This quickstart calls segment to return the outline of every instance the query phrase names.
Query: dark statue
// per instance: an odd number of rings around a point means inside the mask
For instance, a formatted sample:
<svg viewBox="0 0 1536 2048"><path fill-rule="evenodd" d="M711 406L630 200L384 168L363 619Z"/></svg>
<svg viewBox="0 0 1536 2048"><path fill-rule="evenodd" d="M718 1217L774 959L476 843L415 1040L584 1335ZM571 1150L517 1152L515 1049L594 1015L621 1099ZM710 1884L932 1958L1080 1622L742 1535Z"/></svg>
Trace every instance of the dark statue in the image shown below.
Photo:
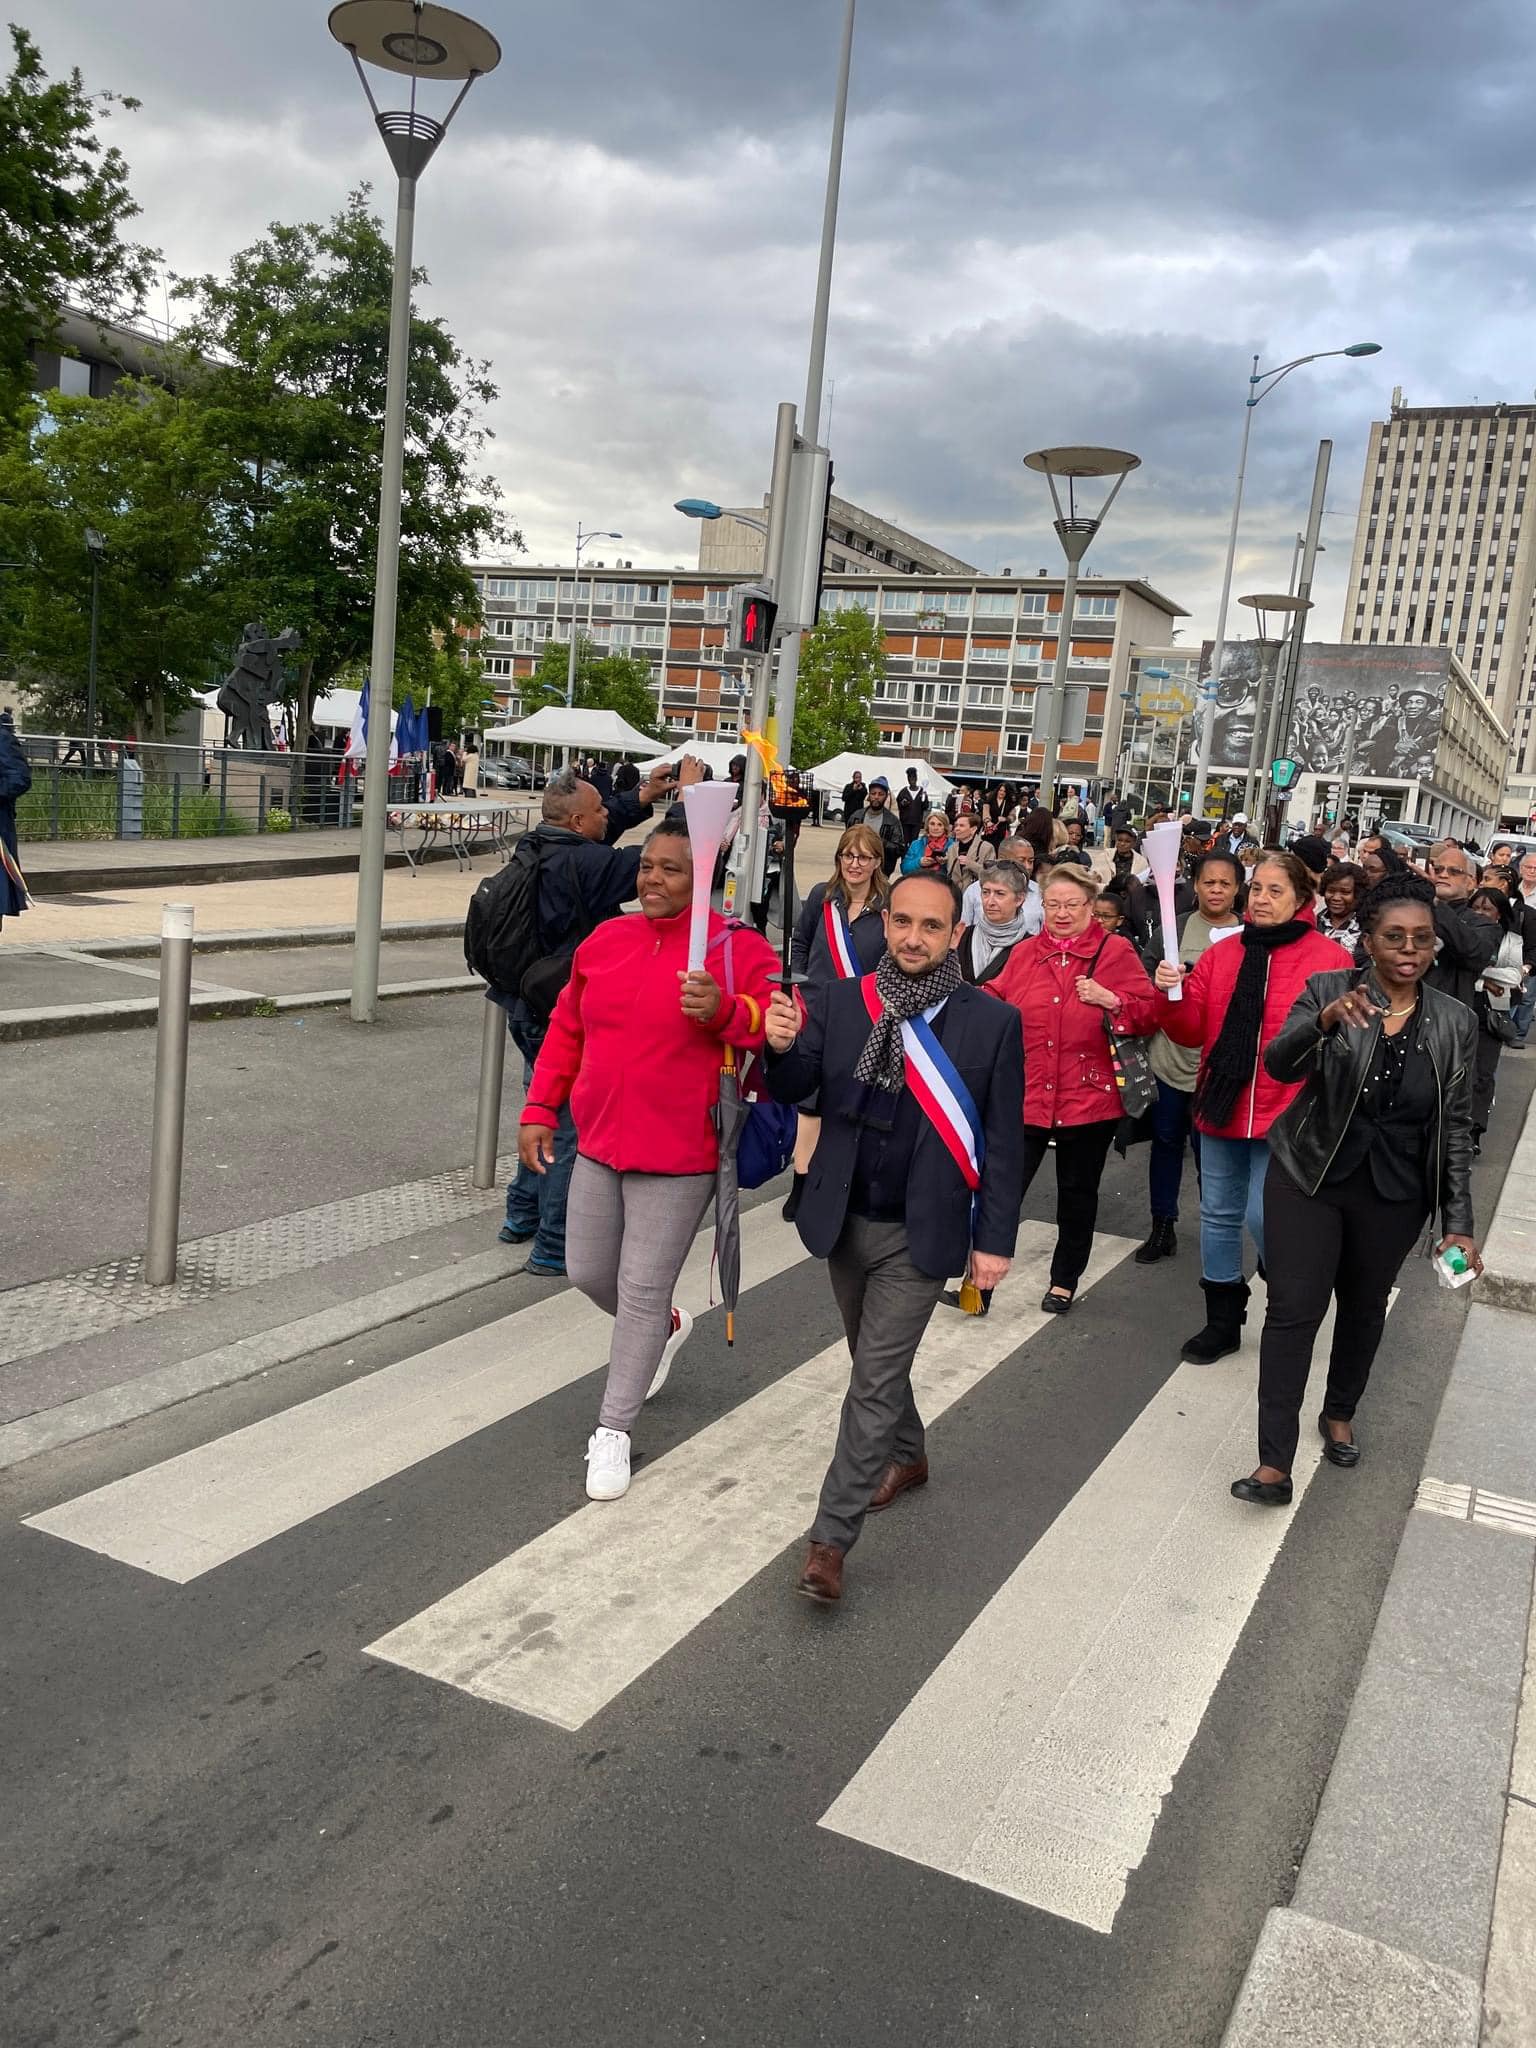
<svg viewBox="0 0 1536 2048"><path fill-rule="evenodd" d="M281 698L283 685L282 657L298 649L298 631L289 628L273 638L260 620L246 624L233 670L225 677L216 701L229 723L228 745L236 749L271 751L275 742L268 716L269 708Z"/></svg>

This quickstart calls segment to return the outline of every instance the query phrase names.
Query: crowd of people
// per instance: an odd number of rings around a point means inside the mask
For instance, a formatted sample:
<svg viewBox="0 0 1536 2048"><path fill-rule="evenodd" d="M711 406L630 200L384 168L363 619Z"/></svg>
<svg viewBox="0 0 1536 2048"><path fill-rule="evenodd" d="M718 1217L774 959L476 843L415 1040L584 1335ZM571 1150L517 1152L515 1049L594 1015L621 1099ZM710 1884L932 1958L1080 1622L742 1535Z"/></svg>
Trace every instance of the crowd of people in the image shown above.
<svg viewBox="0 0 1536 2048"><path fill-rule="evenodd" d="M805 892L793 930L791 981L757 932L714 914L705 969L686 966L693 856L679 805L655 819L641 848L611 842L677 789L673 771L658 771L642 789L608 798L569 773L550 783L539 830L550 883L537 897L540 967L507 1004L529 1078L505 1237L533 1243L532 1271L563 1271L615 1320L609 1370L586 1461L589 1496L617 1500L629 1486L631 1433L691 1329L672 1295L720 1164L715 1106L723 1047L748 1069L759 1092L798 1113L786 1219L827 1268L850 1352L850 1382L796 1590L824 1604L841 1598L845 1558L865 1520L929 1477L911 1374L915 1351L936 1309L986 1316L1010 1268L1024 1195L1053 1157L1056 1235L1041 1315L1071 1314L1093 1251L1101 1181L1111 1149L1145 1142L1149 1232L1134 1257L1144 1265L1176 1257L1187 1153L1197 1178L1204 1323L1181 1344L1182 1360L1206 1368L1239 1351L1256 1273L1265 1283L1257 1394L1257 1464L1230 1484L1240 1502L1289 1503L1301 1410L1319 1327L1336 1310L1319 1431L1331 1465L1360 1463L1354 1422L1381 1340L1391 1289L1416 1242L1479 1271L1470 1176L1493 1097L1499 1051L1529 1032L1536 967L1536 857L1480 860L1454 841L1413 860L1374 833L1353 847L1308 833L1286 848L1258 843L1244 818L1184 824L1173 932L1166 933L1137 832L1112 803L1093 819L1031 804L1005 786L936 806L910 770L894 801L885 776L850 781L831 872Z"/></svg>

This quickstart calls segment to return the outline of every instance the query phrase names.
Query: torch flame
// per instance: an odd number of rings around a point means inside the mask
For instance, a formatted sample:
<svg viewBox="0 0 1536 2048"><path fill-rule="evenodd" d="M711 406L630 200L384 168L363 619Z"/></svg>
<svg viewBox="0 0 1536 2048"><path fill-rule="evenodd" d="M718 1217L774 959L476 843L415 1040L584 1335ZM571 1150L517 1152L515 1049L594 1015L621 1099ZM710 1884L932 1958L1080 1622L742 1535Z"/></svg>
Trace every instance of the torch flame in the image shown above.
<svg viewBox="0 0 1536 2048"><path fill-rule="evenodd" d="M809 801L800 788L798 779L791 781L792 771L787 771L782 765L775 745L765 735L743 728L739 737L750 746L759 758L767 787L770 810L779 813L809 809Z"/></svg>

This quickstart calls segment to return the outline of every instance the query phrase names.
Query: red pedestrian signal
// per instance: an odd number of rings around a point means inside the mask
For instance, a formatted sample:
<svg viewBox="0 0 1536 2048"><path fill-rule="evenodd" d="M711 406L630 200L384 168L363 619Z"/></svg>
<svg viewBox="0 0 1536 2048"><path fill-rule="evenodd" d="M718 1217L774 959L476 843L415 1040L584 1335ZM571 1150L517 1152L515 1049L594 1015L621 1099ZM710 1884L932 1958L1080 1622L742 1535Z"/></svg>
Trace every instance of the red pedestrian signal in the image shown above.
<svg viewBox="0 0 1536 2048"><path fill-rule="evenodd" d="M732 590L728 645L738 653L760 655L771 651L778 607L767 590L760 586L742 585Z"/></svg>

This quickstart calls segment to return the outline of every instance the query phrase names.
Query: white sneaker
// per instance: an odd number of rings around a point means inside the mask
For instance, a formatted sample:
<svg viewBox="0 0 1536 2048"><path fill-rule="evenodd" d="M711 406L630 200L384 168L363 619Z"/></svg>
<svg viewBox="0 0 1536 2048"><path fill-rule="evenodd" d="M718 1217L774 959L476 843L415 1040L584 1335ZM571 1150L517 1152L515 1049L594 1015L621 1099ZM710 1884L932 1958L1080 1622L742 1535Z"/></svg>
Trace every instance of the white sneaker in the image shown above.
<svg viewBox="0 0 1536 2048"><path fill-rule="evenodd" d="M672 1310L673 1331L665 1346L658 1367L645 1397L648 1402L660 1391L668 1376L677 1353L690 1336L694 1325L694 1319L690 1313L674 1306Z"/></svg>
<svg viewBox="0 0 1536 2048"><path fill-rule="evenodd" d="M598 1501L616 1500L627 1492L630 1482L630 1438L627 1433L599 1427L589 1439L586 1455L586 1491L589 1498Z"/></svg>

